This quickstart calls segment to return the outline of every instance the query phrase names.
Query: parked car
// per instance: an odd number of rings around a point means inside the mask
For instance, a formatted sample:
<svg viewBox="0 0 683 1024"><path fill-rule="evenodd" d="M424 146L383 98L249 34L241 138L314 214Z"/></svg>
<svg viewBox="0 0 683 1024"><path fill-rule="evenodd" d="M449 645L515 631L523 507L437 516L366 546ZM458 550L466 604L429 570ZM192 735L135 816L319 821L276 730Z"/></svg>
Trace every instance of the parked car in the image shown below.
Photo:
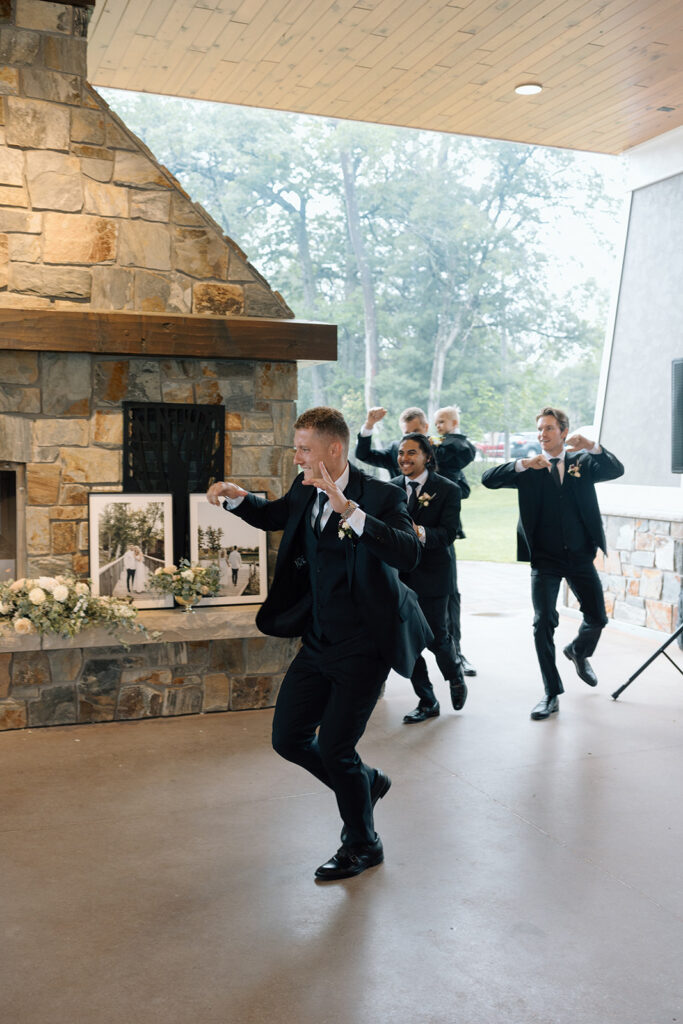
<svg viewBox="0 0 683 1024"><path fill-rule="evenodd" d="M501 441L492 442L486 441L474 442L479 457L483 459L500 459L504 458L504 443Z"/></svg>
<svg viewBox="0 0 683 1024"><path fill-rule="evenodd" d="M510 436L510 458L513 459L530 457L541 452L541 447L536 430L528 432L516 433Z"/></svg>

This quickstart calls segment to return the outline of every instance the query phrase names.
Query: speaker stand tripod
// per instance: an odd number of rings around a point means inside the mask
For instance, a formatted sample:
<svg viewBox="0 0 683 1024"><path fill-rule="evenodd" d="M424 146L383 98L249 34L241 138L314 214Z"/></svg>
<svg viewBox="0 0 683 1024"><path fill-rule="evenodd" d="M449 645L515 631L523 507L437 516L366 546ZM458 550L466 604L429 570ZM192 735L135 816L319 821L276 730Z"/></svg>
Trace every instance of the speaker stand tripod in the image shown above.
<svg viewBox="0 0 683 1024"><path fill-rule="evenodd" d="M611 695L615 701L625 689L655 660L660 654L664 654L668 661L683 675L683 671L677 663L667 654L666 649L673 642L683 633L683 622L674 633L660 646L650 658L646 660L626 682Z"/></svg>

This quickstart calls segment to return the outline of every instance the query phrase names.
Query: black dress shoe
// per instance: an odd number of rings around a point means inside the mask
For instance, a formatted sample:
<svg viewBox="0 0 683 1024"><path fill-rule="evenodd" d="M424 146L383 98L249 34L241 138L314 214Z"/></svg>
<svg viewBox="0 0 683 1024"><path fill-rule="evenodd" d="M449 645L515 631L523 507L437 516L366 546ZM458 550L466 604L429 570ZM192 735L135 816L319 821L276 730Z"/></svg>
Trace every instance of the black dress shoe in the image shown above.
<svg viewBox="0 0 683 1024"><path fill-rule="evenodd" d="M477 671L461 652L459 652L459 657L462 670L464 676L473 677L477 676Z"/></svg>
<svg viewBox="0 0 683 1024"><path fill-rule="evenodd" d="M467 698L468 690L463 678L461 677L449 680L451 700L454 710L458 711L463 708Z"/></svg>
<svg viewBox="0 0 683 1024"><path fill-rule="evenodd" d="M578 676L590 686L595 687L598 683L597 677L593 669L588 660L577 655L570 644L562 650L566 657L574 663Z"/></svg>
<svg viewBox="0 0 683 1024"><path fill-rule="evenodd" d="M420 704L411 712L405 715L403 719L403 724L412 724L422 722L430 718L434 718L440 716L440 706L437 701L432 705L428 706L424 706Z"/></svg>
<svg viewBox="0 0 683 1024"><path fill-rule="evenodd" d="M371 801L373 808L379 800L385 796L392 784L390 777L380 770L376 769L375 778L370 788Z"/></svg>
<svg viewBox="0 0 683 1024"><path fill-rule="evenodd" d="M372 807L374 808L379 799L383 798L390 788L392 783L390 777L379 769L375 769L375 777L370 787L370 794ZM348 835L346 827L343 827L340 837L342 844L346 845Z"/></svg>
<svg viewBox="0 0 683 1024"><path fill-rule="evenodd" d="M535 706L530 715L531 720L540 720L548 718L550 715L559 711L559 701L557 695L546 696Z"/></svg>
<svg viewBox="0 0 683 1024"><path fill-rule="evenodd" d="M334 856L315 871L315 878L320 881L330 881L352 877L361 873L367 869L381 863L384 859L382 843L378 836L376 843L359 846L348 846L342 845Z"/></svg>

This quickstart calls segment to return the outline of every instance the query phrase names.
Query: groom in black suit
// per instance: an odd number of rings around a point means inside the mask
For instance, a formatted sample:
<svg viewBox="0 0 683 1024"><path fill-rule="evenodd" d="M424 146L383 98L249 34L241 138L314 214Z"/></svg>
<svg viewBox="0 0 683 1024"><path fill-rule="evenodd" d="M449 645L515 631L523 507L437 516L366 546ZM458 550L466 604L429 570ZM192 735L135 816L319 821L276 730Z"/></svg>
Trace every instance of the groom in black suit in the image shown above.
<svg viewBox="0 0 683 1024"><path fill-rule="evenodd" d="M559 710L558 695L565 691L555 663L554 631L559 621L556 605L560 584L564 577L579 602L583 620L575 640L562 651L573 663L580 678L591 686L597 686L597 678L588 660L595 650L602 630L607 623L602 586L593 562L598 548L605 551L606 544L595 488L597 482L615 479L623 475L624 468L617 458L600 445L576 433L567 440L569 420L562 410L546 406L537 417L538 438L542 449L541 454L496 466L483 474L482 483L489 488L517 488L520 516L518 526L518 560L531 562L532 599L534 610L534 639L546 695L531 711L531 719L545 719Z"/></svg>
<svg viewBox="0 0 683 1024"><path fill-rule="evenodd" d="M392 785L387 775L364 764L355 750L391 667L409 676L420 652L432 637L413 592L399 581L398 571L411 571L419 561L421 549L406 509L405 495L389 484L371 479L347 462L349 431L341 413L326 406L303 412L294 425L294 463L303 470L284 497L270 502L226 481L210 486L207 497L251 524L265 530L283 530L272 587L255 620L263 633L278 636L302 636L303 644L286 673L277 700L273 722L273 747L285 758L301 765L334 791L343 825L341 848L314 873L322 881L351 877L383 861L383 846L374 828L373 807Z"/></svg>

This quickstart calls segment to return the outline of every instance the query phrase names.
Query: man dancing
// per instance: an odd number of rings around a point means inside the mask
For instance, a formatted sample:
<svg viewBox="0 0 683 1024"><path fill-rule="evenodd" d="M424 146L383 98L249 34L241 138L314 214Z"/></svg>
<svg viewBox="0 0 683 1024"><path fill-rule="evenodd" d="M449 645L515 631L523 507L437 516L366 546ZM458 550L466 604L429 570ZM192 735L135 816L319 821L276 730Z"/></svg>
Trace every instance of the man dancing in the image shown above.
<svg viewBox="0 0 683 1024"><path fill-rule="evenodd" d="M540 721L559 711L559 694L565 692L555 662L554 632L559 622L556 606L560 583L565 578L579 602L583 620L575 639L563 652L573 663L580 678L590 686L597 686L597 678L588 660L595 650L602 630L607 623L602 586L593 562L598 549L607 550L595 488L597 482L617 479L625 471L618 459L599 444L576 433L568 439L569 419L562 410L546 406L536 418L541 454L496 466L483 473L482 484L493 489L504 487L517 489L520 516L518 526L518 561L530 561L535 645L546 696L532 709L531 718Z"/></svg>
<svg viewBox="0 0 683 1024"><path fill-rule="evenodd" d="M278 636L302 636L304 644L287 671L278 695L273 722L273 745L278 754L302 766L334 791L343 825L341 848L314 872L319 881L351 877L383 861L383 845L374 828L373 807L392 785L386 773L365 765L355 751L391 667L409 677L422 649L432 638L414 593L399 580L398 571L410 572L420 560L420 545L407 512L405 491L366 476L348 462L349 431L340 411L319 406L300 415L294 426L294 464L303 470L283 497L272 502L251 494L233 482L218 482L210 487L206 497L258 528L283 531L272 586L256 620L263 633Z"/></svg>

